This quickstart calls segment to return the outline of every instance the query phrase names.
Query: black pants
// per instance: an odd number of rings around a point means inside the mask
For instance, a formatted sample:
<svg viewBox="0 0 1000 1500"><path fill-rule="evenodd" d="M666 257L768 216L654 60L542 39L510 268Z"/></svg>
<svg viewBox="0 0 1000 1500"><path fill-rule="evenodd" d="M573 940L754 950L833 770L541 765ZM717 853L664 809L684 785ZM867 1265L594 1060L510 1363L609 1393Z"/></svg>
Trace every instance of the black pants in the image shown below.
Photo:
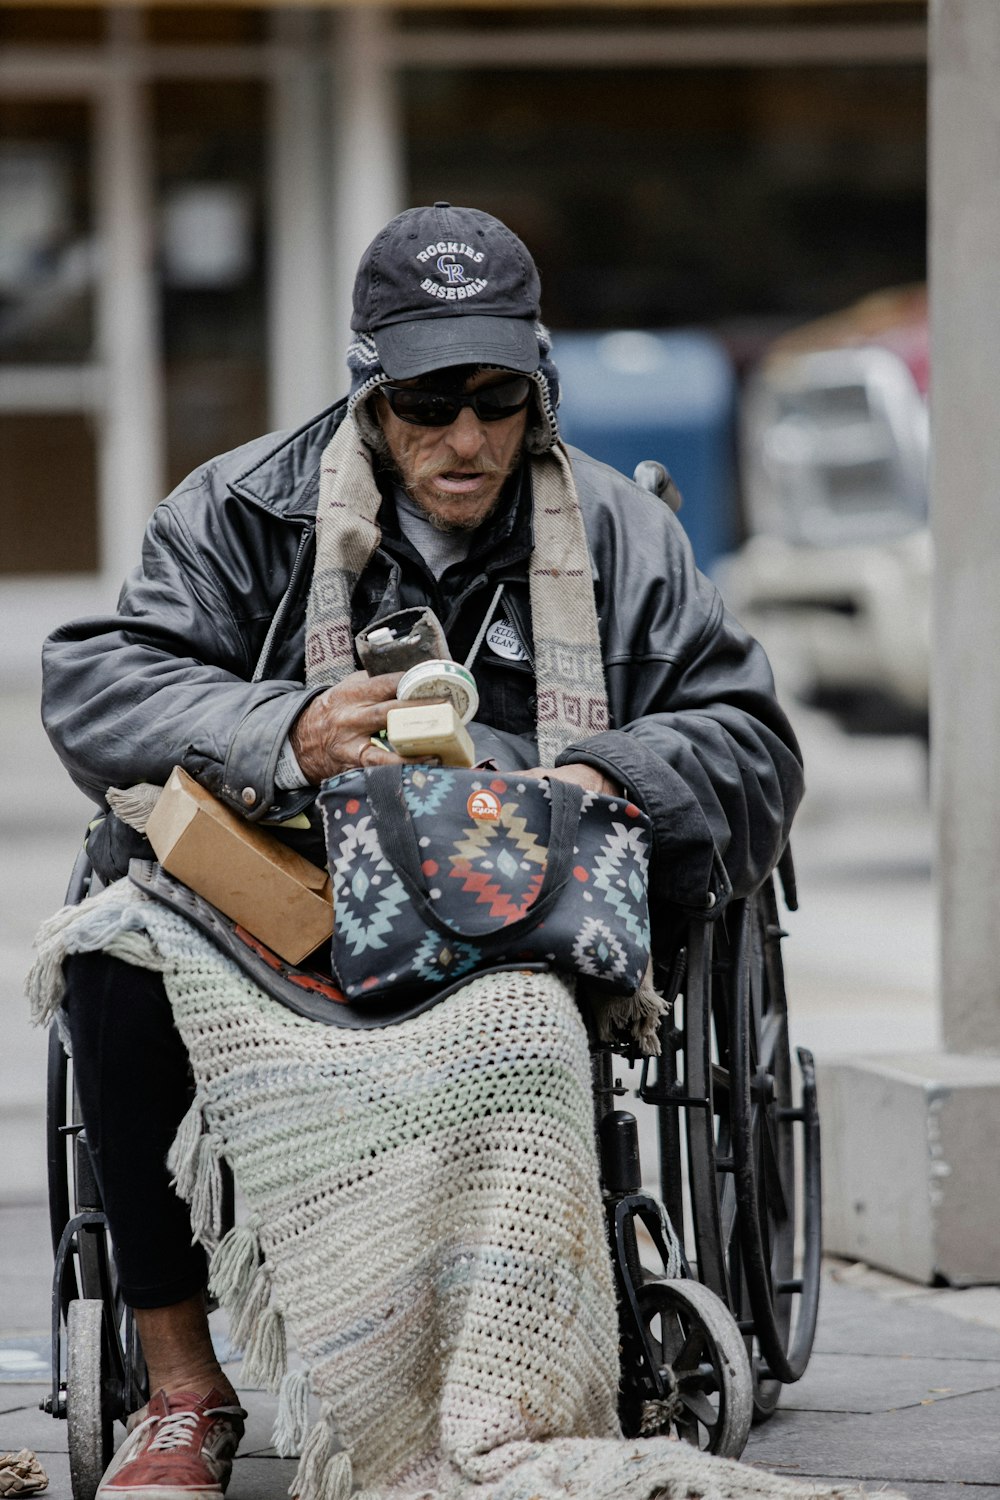
<svg viewBox="0 0 1000 1500"><path fill-rule="evenodd" d="M201 1247L193 1244L188 1210L171 1186L165 1159L179 1124L191 1101L193 1090L186 1050L175 1028L161 976L100 953L73 955L65 961L66 1011L72 1040L74 1075L89 1146L111 1232L122 1295L129 1306L140 1308L160 1307L182 1301L206 1287L206 1257Z"/></svg>

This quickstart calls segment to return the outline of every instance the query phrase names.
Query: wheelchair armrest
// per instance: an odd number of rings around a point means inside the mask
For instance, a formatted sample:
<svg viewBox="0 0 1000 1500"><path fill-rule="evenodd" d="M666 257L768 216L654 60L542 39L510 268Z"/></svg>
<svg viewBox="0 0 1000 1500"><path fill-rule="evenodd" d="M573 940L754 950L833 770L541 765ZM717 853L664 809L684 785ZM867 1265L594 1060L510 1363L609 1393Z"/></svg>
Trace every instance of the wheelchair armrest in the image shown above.
<svg viewBox="0 0 1000 1500"><path fill-rule="evenodd" d="M90 894L100 888L100 881L94 869L85 843L77 853L66 890L64 905L75 905L81 903Z"/></svg>
<svg viewBox="0 0 1000 1500"><path fill-rule="evenodd" d="M785 905L790 912L798 910L797 884L790 844L786 844L777 864L777 871L780 881Z"/></svg>

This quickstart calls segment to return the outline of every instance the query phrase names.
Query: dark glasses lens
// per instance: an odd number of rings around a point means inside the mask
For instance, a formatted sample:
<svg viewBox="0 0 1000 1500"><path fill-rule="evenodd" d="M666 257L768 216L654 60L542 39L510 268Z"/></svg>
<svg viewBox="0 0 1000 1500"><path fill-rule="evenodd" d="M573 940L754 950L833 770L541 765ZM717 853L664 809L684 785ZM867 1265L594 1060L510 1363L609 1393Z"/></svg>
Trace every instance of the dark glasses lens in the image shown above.
<svg viewBox="0 0 1000 1500"><path fill-rule="evenodd" d="M421 426L444 427L455 421L463 407L470 406L481 421L498 421L513 415L523 409L529 401L532 383L526 375L516 377L484 387L470 394L434 392L426 389L384 385L380 388L394 414L402 421Z"/></svg>

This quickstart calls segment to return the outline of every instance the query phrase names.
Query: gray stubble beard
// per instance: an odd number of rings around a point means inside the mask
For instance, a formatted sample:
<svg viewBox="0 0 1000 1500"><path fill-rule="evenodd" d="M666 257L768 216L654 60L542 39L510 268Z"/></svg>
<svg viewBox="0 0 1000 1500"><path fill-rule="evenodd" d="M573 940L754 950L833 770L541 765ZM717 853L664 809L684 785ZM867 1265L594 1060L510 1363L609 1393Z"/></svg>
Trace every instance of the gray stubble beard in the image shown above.
<svg viewBox="0 0 1000 1500"><path fill-rule="evenodd" d="M452 520L429 511L420 499L411 492L405 483L380 424L372 401L370 410L372 431L369 436L370 445L380 463L433 528L445 534L457 534L476 530L492 516L500 502L502 487L489 511L483 516L473 521ZM522 460L524 448L522 443L504 480L504 484L515 471Z"/></svg>

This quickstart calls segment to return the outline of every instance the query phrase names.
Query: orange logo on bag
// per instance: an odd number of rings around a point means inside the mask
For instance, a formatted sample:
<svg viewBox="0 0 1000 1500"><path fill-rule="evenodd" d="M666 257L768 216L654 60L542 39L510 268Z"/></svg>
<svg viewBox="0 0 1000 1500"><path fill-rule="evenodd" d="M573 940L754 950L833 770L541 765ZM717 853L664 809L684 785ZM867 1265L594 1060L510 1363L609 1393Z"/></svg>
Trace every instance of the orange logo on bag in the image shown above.
<svg viewBox="0 0 1000 1500"><path fill-rule="evenodd" d="M501 814L501 805L499 797L492 791L486 789L473 792L469 797L467 804L467 810L471 818L477 821L498 821Z"/></svg>

